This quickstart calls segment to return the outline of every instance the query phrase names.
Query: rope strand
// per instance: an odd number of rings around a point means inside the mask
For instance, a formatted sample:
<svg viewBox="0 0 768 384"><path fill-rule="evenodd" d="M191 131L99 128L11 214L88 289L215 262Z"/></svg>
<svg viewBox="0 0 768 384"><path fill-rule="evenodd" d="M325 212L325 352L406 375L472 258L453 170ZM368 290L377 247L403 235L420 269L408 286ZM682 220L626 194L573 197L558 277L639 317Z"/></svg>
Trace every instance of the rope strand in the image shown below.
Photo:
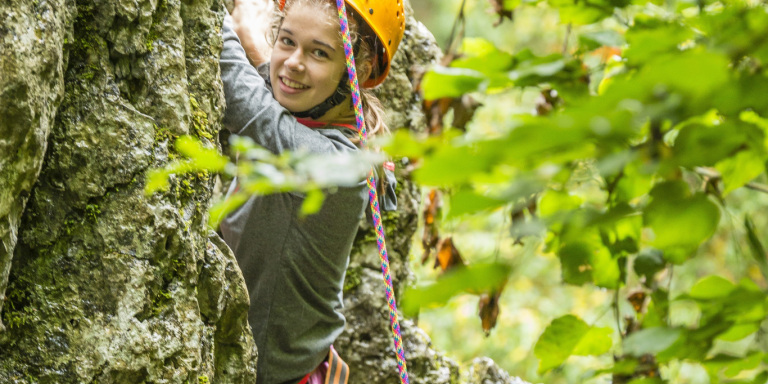
<svg viewBox="0 0 768 384"><path fill-rule="evenodd" d="M386 295L390 313L390 321L401 384L409 384L406 362L398 318L393 286L389 267L389 263L380 211L373 169L366 180L369 190L369 199L371 208L384 281L386 285ZM367 146L367 133L363 117L363 111L357 75L346 10L345 0L336 0L344 45L347 66L356 118L356 124L359 136L363 146Z"/></svg>

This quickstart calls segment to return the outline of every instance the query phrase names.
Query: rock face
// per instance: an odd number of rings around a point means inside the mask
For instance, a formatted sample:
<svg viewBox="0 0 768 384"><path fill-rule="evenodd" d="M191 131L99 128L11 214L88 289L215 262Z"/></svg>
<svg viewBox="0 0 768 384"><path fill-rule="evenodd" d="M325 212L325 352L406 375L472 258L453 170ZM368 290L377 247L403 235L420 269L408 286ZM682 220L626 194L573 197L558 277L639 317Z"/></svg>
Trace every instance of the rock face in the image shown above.
<svg viewBox="0 0 768 384"><path fill-rule="evenodd" d="M63 95L63 73L67 60L63 47L72 17L63 0L33 3L29 1L4 1L0 6L0 83L0 304L4 301L13 252L16 246L22 213L41 168L49 134L54 123L56 108ZM5 328L0 320L0 333Z"/></svg>
<svg viewBox="0 0 768 384"><path fill-rule="evenodd" d="M224 103L218 69L223 6L215 0L96 0L76 1L16 0L1 4L3 56L0 60L0 125L2 173L0 276L0 291L7 294L2 308L6 330L0 334L0 383L37 383L252 382L255 378L256 352L246 320L248 297L233 255L217 237L208 232L206 210L211 196L212 176L204 173L175 178L168 192L145 197L143 190L147 170L162 165L177 156L171 145L175 136L192 133L213 147ZM43 169L33 189L40 163Z"/></svg>

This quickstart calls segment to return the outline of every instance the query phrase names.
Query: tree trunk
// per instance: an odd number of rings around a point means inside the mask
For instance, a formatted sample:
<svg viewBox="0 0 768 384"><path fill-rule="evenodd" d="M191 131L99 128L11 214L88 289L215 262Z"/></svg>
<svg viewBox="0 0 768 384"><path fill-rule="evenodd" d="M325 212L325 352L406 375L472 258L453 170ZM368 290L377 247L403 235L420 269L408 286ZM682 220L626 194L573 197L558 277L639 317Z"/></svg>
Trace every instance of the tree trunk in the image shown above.
<svg viewBox="0 0 768 384"><path fill-rule="evenodd" d="M145 197L143 190L147 170L163 165L178 156L171 143L182 134L194 135L214 147L224 107L218 68L223 7L219 0L7 0L0 4L0 193L0 314L0 383L253 383L257 356L247 321L248 295L231 251L206 226L214 176L205 173L173 178L170 191ZM336 345L352 368L351 383L399 383L373 229L364 222L359 232L345 286L347 328ZM390 127L424 131L425 125L419 98L410 85L416 72L441 56L427 28L411 18L390 78L378 92L388 108ZM430 348L430 339L407 318L402 323L412 383L515 383L487 359L462 372L457 364ZM398 294L409 275L407 260L418 214L420 192L414 184L400 176L398 212L384 214L391 265Z"/></svg>

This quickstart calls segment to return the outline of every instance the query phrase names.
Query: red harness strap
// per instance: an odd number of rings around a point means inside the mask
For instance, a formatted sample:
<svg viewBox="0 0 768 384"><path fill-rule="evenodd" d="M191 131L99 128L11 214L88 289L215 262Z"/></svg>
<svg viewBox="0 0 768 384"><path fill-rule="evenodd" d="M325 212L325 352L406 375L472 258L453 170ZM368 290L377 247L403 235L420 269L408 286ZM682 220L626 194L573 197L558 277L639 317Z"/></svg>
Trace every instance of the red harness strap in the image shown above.
<svg viewBox="0 0 768 384"><path fill-rule="evenodd" d="M349 376L349 367L339 356L333 347L331 347L327 361L328 365L325 376L324 384L347 384ZM314 371L306 375L298 384L307 384Z"/></svg>
<svg viewBox="0 0 768 384"><path fill-rule="evenodd" d="M296 118L297 121L303 125L309 128L322 128L330 126L337 127L342 127L347 128L353 131L356 131L356 127L351 124L330 124L326 122L322 122L314 120L303 118Z"/></svg>

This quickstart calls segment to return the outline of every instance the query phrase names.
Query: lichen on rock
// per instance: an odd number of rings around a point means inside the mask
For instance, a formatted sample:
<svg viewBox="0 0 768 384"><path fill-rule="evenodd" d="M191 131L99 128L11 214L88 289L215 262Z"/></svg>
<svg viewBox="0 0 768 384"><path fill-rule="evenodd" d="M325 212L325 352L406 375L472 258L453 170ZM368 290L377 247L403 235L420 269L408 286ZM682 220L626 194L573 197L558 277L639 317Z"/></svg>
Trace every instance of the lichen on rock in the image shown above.
<svg viewBox="0 0 768 384"><path fill-rule="evenodd" d="M68 26L71 22L71 14L64 5L64 0L41 2L10 0L0 3L0 61L0 304L4 303L13 252L16 246L21 218L30 193L41 169L49 135L56 115L56 108L63 95L63 71L68 59L62 48L70 33ZM0 319L0 334L5 329Z"/></svg>
<svg viewBox="0 0 768 384"><path fill-rule="evenodd" d="M18 10L43 5L51 8L41 14L61 19L49 40L57 41L61 79L39 85L48 89L42 101L51 112L33 112L49 119L48 145L39 151L42 168L38 180L25 181L31 194L22 214L8 280L9 299L3 303L4 316L12 321L6 332L0 333L0 382L113 383L198 383L202 379L218 383L254 382L256 353L247 319L248 295L231 251L207 228L207 209L212 195L213 179L206 173L174 177L170 191L144 196L145 172L168 162L174 155L172 138L189 133L198 135L209 146L217 145L209 139L219 131L223 102L218 66L224 8L215 0L29 1L13 1ZM24 18L7 17L3 28L27 29ZM28 118L17 123L28 131L44 123ZM25 74L4 64L2 74ZM15 166L29 166L18 159L4 160Z"/></svg>

